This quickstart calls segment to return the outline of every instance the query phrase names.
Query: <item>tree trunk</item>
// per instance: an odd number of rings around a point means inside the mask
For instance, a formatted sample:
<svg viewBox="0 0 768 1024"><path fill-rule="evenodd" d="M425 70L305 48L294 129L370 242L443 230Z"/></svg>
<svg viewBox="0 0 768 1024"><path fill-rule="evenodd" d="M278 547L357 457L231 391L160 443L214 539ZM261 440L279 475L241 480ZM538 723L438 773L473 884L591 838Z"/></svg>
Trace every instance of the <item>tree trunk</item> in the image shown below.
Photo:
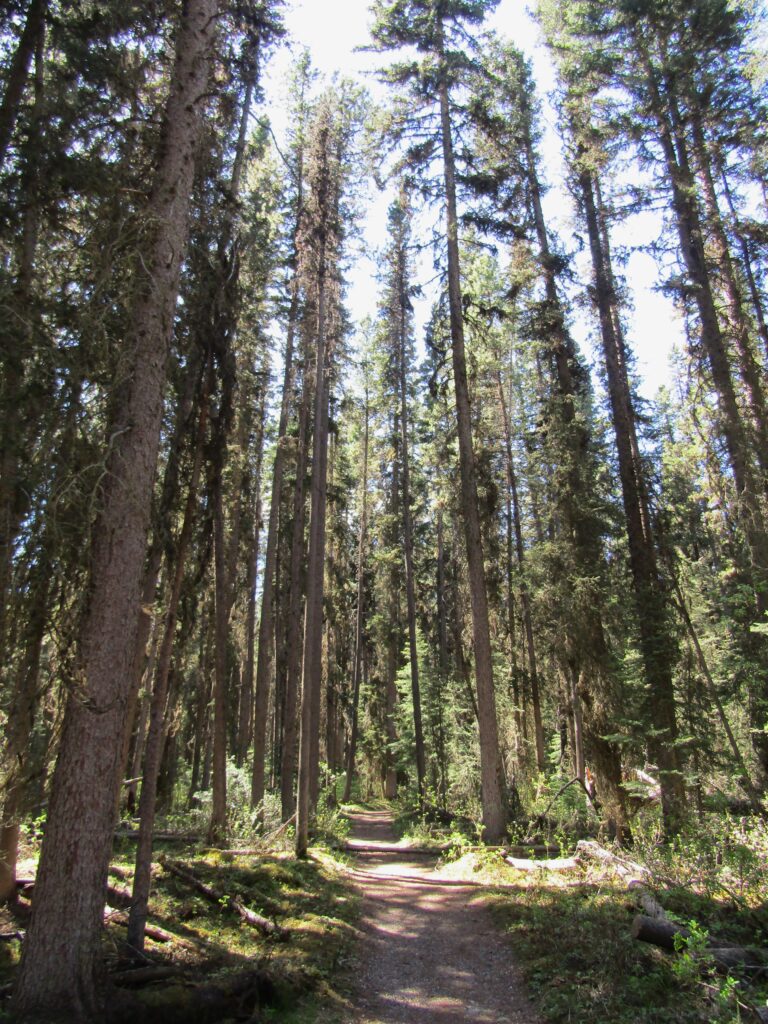
<svg viewBox="0 0 768 1024"><path fill-rule="evenodd" d="M438 83L445 191L449 305L461 483L461 510L464 523L471 601L479 719L481 778L484 836L487 842L494 843L502 840L506 825L505 788L498 736L489 619L471 428L471 411L466 365L458 242L458 221L456 203L455 168L447 81L443 72ZM439 60L444 61L441 23L439 27Z"/></svg>
<svg viewBox="0 0 768 1024"><path fill-rule="evenodd" d="M281 804L283 820L287 820L295 813L295 779L298 757L298 720L297 711L301 666L301 634L303 595L301 573L305 550L305 521L306 517L305 482L308 458L311 393L311 374L306 357L305 362L299 417L297 464L293 506L293 519L289 575L289 605L287 629L287 653L283 743L281 766Z"/></svg>
<svg viewBox="0 0 768 1024"><path fill-rule="evenodd" d="M131 319L133 370L111 426L111 441L101 505L93 533L90 588L80 634L78 690L69 696L54 776L30 926L27 933L15 995L14 1012L20 1017L68 1017L83 1020L103 1018L97 994L103 907L114 824L114 811L121 770L123 723L130 691L152 488L156 468L168 350L172 333L180 270L188 235L187 217L192 186L202 98L207 94L209 58L217 8L214 0L189 0L182 17L154 184L147 209L151 237L136 267L142 278Z"/></svg>
<svg viewBox="0 0 768 1024"><path fill-rule="evenodd" d="M368 472L369 442L369 423L370 415L368 385L365 381L363 449L363 463L361 483L361 513L358 540L357 567L357 600L353 660L351 725L350 729L346 763L346 773L342 801L347 803L350 799L354 772L358 732L358 722L363 636L364 604L364 579L367 526Z"/></svg>
<svg viewBox="0 0 768 1024"><path fill-rule="evenodd" d="M278 589L277 568L279 513L282 495L286 438L294 375L294 341L298 316L298 280L294 277L291 288L291 296L287 327L282 394L273 473L265 557L255 686L253 744L253 769L251 789L251 806L255 809L261 806L264 796L266 733L266 713L272 649L274 641L274 609ZM293 784L293 771L290 772L291 791ZM292 807L287 815L294 813Z"/></svg>
<svg viewBox="0 0 768 1024"><path fill-rule="evenodd" d="M406 577L406 608L408 631L416 764L418 794L421 802L425 800L425 759L420 690L417 639L416 605L413 558L414 547L410 481L410 438L408 414L408 388L406 360L407 328L407 313L410 306L407 292L406 267L406 255L401 245L396 252L396 280L398 300L397 351L398 386L400 402L400 428L402 492L403 542Z"/></svg>
<svg viewBox="0 0 768 1024"><path fill-rule="evenodd" d="M139 804L140 821L135 862L133 888L127 935L128 944L136 951L142 952L144 948L144 931L147 918L151 876L152 843L156 807L157 785L163 746L168 681L176 632L177 618L186 564L186 558L195 520L198 487L202 467L204 442L207 426L209 397L206 390L202 396L192 469L182 526L176 546L174 564L164 620L163 633L157 658L150 708L150 717L144 757L144 766Z"/></svg>
<svg viewBox="0 0 768 1024"><path fill-rule="evenodd" d="M510 418L503 387L501 372L497 371L497 387L504 431L505 463L508 490L511 497L511 509L514 528L514 541L518 567L521 575L520 592L527 653L533 717L537 767L540 772L544 772L546 765L546 755L539 686L537 662L534 638L530 598L527 583L524 576L524 550L517 482L512 446Z"/></svg>
<svg viewBox="0 0 768 1024"><path fill-rule="evenodd" d="M45 21L48 5L47 0L30 0L25 23L7 74L5 91L0 106L0 168L3 166L11 140L19 107L26 85L32 58L39 40L45 29Z"/></svg>
<svg viewBox="0 0 768 1024"><path fill-rule="evenodd" d="M599 318L619 470L633 584L645 674L648 685L648 714L653 727L653 736L648 745L651 758L658 765L662 796L662 809L667 829L674 832L682 814L685 797L675 743L677 736L673 674L675 654L664 586L658 570L656 547L648 500L648 490L636 430L636 418L627 367L627 357L610 258L607 229L598 184L586 168L579 173L580 190L590 246L594 281L594 297Z"/></svg>
<svg viewBox="0 0 768 1024"><path fill-rule="evenodd" d="M322 671L323 606L325 567L329 399L330 389L326 316L327 256L325 248L327 231L329 176L326 128L321 135L323 148L318 193L321 221L318 231L319 245L316 285L317 318L316 323L315 401L310 499L311 503L304 641L296 819L296 855L306 858L308 848L309 818L313 811L313 777L318 772L315 751L319 743L319 717Z"/></svg>

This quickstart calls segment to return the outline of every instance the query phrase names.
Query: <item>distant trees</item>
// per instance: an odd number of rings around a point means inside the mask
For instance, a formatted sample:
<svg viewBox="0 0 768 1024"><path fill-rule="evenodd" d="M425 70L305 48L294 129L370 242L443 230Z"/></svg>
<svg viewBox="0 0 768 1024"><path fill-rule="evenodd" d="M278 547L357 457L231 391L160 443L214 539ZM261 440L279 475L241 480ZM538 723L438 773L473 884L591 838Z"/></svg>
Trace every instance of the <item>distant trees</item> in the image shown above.
<svg viewBox="0 0 768 1024"><path fill-rule="evenodd" d="M459 253L457 195L451 100L451 87L458 84L474 58L467 50L467 26L478 26L495 3L485 2L456 2L437 7L423 2L400 2L393 5L374 4L373 44L381 51L397 50L410 45L423 55L421 62L393 65L387 75L391 83L409 87L408 94L400 99L391 127L395 135L408 140L408 162L414 171L439 149L442 153L443 198L445 215L445 244L447 256L447 283L458 437L462 511L471 599L481 756L483 819L487 839L494 842L502 837L506 820L504 775L498 740L489 615L478 506L476 473L466 361ZM424 123L424 116L433 118L431 126Z"/></svg>
<svg viewBox="0 0 768 1024"><path fill-rule="evenodd" d="M21 824L46 810L45 838L15 1003L18 1014L100 1020L100 942L107 867L118 814L140 814L129 943L140 950L147 917L154 823L167 812L190 814L213 842L296 816L296 853L307 854L318 810L359 793L409 799L424 812L481 818L486 838L501 841L511 818L534 819L564 785L574 814L597 817L620 838L632 828L632 805L658 780L663 826L670 836L717 790L733 799L735 781L759 811L768 777L766 639L768 597L765 194L765 86L752 74L750 5L714 0L615 3L540 1L537 14L559 76L556 113L579 245L555 230L548 202L539 105L530 66L514 47L483 28L492 0L374 2L371 50L394 60L382 75L391 88L379 111L351 84L323 85L303 53L290 83L287 141L276 143L260 107L259 70L282 31L277 3L69 6L28 0L6 5L0 28L0 536L1 898L13 902ZM687 337L672 390L654 405L639 399L631 349L637 338L619 231L636 212L659 208L659 286L674 297ZM375 171L395 183L369 320L357 330L347 321L344 275L360 212L364 122L378 150ZM430 228L436 275L431 313L422 339L414 317ZM575 341L583 333L595 339L595 374Z"/></svg>

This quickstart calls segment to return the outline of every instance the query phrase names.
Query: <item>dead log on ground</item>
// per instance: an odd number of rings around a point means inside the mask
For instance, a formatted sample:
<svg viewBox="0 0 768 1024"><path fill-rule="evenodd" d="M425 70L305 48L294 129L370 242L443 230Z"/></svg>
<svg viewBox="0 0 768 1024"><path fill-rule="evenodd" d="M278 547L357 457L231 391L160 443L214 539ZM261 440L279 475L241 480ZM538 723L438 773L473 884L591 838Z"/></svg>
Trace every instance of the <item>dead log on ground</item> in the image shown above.
<svg viewBox="0 0 768 1024"><path fill-rule="evenodd" d="M709 940L706 948L702 953L702 958L711 958L718 970L726 972L739 968L753 972L758 971L765 972L768 967L768 950L716 945L716 940ZM676 937L680 936L684 940L690 936L688 929L671 921L648 917L644 915L637 915L633 920L631 933L634 938L670 951L676 951Z"/></svg>
<svg viewBox="0 0 768 1024"><path fill-rule="evenodd" d="M577 857L542 859L544 860L530 859L507 856L503 858L506 863L517 870L529 872L540 870L558 872L564 872L579 869L581 865Z"/></svg>
<svg viewBox="0 0 768 1024"><path fill-rule="evenodd" d="M221 849L217 847L209 847L205 848L204 852L216 853L223 856L259 856L265 853L269 848L270 844L282 835L295 820L295 813L276 829L262 837L258 842L257 846L249 848L245 848Z"/></svg>
<svg viewBox="0 0 768 1024"><path fill-rule="evenodd" d="M197 832L153 832L153 841L198 843L202 841L202 834ZM123 839L137 841L139 834L138 830L119 829L114 832L115 839Z"/></svg>
<svg viewBox="0 0 768 1024"><path fill-rule="evenodd" d="M352 841L340 844L338 848L343 851L358 854L395 854L421 856L437 856L454 848L446 844L434 847L416 846L403 846L396 844L369 844L352 840Z"/></svg>
<svg viewBox="0 0 768 1024"><path fill-rule="evenodd" d="M145 967L131 969L115 972L109 975L109 981L113 984L123 987L137 987L178 976L182 973L179 968L162 965L150 965Z"/></svg>
<svg viewBox="0 0 768 1024"><path fill-rule="evenodd" d="M164 856L160 856L159 861L164 868L172 874L181 879L213 903L225 906L233 911L245 922L258 930L266 936L286 942L290 936L288 930L246 907L238 898L222 892L204 883L186 867Z"/></svg>

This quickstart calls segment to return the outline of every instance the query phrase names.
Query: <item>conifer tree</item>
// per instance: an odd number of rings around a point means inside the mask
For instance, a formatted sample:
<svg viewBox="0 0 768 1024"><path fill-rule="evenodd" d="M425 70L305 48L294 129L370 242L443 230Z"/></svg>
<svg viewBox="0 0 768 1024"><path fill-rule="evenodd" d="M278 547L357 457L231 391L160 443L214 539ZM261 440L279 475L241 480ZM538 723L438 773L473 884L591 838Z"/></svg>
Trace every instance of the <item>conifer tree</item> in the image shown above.
<svg viewBox="0 0 768 1024"><path fill-rule="evenodd" d="M426 0L402 0L384 5L380 0L372 6L375 18L372 35L375 48L382 53L412 45L420 56L417 62L394 64L385 75L390 82L406 89L392 124L393 134L407 143L405 162L414 173L440 151L442 158L442 195L444 205L448 292L461 484L461 500L470 586L478 702L482 777L483 821L487 840L494 842L502 838L506 822L504 773L499 748L488 603L478 505L476 470L465 349L459 245L454 128L451 92L471 65L474 57L469 55L469 27L478 27L495 5L494 0L450 0L444 4Z"/></svg>

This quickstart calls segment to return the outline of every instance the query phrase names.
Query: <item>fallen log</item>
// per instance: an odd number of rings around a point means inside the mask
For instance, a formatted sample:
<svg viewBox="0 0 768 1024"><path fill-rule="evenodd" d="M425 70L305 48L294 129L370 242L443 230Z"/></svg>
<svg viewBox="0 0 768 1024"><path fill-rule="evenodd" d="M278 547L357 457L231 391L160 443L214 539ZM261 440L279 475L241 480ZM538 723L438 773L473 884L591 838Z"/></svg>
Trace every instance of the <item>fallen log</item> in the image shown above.
<svg viewBox="0 0 768 1024"><path fill-rule="evenodd" d="M190 870L184 866L162 855L158 861L167 871L184 881L207 898L211 902L225 906L233 911L245 922L258 930L266 936L286 942L290 936L288 930L246 907L238 898L222 892L203 882Z"/></svg>
<svg viewBox="0 0 768 1024"><path fill-rule="evenodd" d="M105 1011L104 1024L135 1024L140 1021L144 1024L187 1024L190 1020L198 1024L214 1024L224 1019L256 1019L258 1008L275 1004L280 994L279 986L267 970L257 968L196 983L183 978L147 991L140 987L113 986ZM303 981L304 990L308 989L312 980Z"/></svg>
<svg viewBox="0 0 768 1024"><path fill-rule="evenodd" d="M340 844L338 848L345 852L369 854L405 854L419 856L437 856L454 848L447 844L443 844L434 847L414 846L403 846L396 844L369 844L352 840L352 841Z"/></svg>
<svg viewBox="0 0 768 1024"><path fill-rule="evenodd" d="M276 829L262 837L257 846L248 848L221 849L217 847L207 847L204 852L216 853L225 856L257 856L261 855L269 849L270 844L282 835L295 820L295 813Z"/></svg>
<svg viewBox="0 0 768 1024"><path fill-rule="evenodd" d="M632 922L631 933L632 937L641 941L649 943L671 951L675 950L675 941L677 935L687 940L691 933L684 927L666 919L644 915L636 915Z"/></svg>
<svg viewBox="0 0 768 1024"><path fill-rule="evenodd" d="M201 833L195 832L175 832L163 831L163 832L153 832L153 841L172 842L200 842L203 838ZM123 839L137 841L139 836L139 830L118 829L114 832L115 839Z"/></svg>
<svg viewBox="0 0 768 1024"><path fill-rule="evenodd" d="M561 872L579 869L581 865L577 857L542 859L544 860L511 857L507 856L503 858L506 863L517 870L531 872L539 870Z"/></svg>
<svg viewBox="0 0 768 1024"><path fill-rule="evenodd" d="M765 971L768 966L768 950L747 948L743 947L714 945L715 940L709 940L705 949L700 954L703 959L711 959L719 970L726 972L736 969L742 969L752 971ZM671 921L648 917L644 915L637 915L633 920L631 933L634 938L670 951L677 951L676 940L677 935L686 940L690 935L688 929Z"/></svg>
<svg viewBox="0 0 768 1024"><path fill-rule="evenodd" d="M561 847L549 844L517 844L515 845L499 848L493 847L469 847L468 850L482 849L491 850L500 849L502 856L522 857L520 858L533 857L552 856L560 853Z"/></svg>
<svg viewBox="0 0 768 1024"><path fill-rule="evenodd" d="M590 860L594 860L604 865L609 866L629 884L634 881L641 882L649 880L651 875L648 869L637 863L624 858L620 857L591 840L580 840L576 847L576 856Z"/></svg>
<svg viewBox="0 0 768 1024"><path fill-rule="evenodd" d="M174 977L180 976L181 971L177 968L171 966L152 965L148 966L115 972L109 975L109 979L113 984L123 987L137 987Z"/></svg>
<svg viewBox="0 0 768 1024"><path fill-rule="evenodd" d="M632 892L640 906L648 917L658 919L666 919L666 914L663 908L646 886L652 879L651 872L641 864L618 856L593 841L581 840L577 845L576 858L596 861L613 869L626 883L628 889Z"/></svg>

